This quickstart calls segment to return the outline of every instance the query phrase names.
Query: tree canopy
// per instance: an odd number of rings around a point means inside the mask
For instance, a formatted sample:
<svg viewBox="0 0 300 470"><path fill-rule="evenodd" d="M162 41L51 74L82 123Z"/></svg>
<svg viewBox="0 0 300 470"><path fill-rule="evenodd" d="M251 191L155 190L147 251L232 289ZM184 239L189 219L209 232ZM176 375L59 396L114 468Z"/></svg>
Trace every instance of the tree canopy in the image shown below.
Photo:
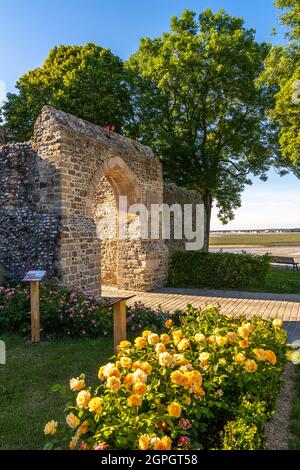
<svg viewBox="0 0 300 470"><path fill-rule="evenodd" d="M138 52L131 56L127 65L132 74L134 97L135 119L127 129L130 134L139 136L144 143L151 145L162 159L165 176L180 185L201 192L205 204L207 220L209 222L212 200L216 200L221 221L227 222L233 218L235 209L240 206L240 196L246 184L251 184L250 175L255 175L264 180L271 165L280 165L275 128L268 120L267 115L272 99L271 88L257 85L257 80L262 71L271 46L256 42L254 30L245 28L243 19L230 16L222 10L215 14L209 9L202 12L198 18L193 11L185 10L181 17L173 17L171 21L171 31L155 39L142 39Z"/></svg>
<svg viewBox="0 0 300 470"><path fill-rule="evenodd" d="M277 8L286 10L281 14L280 20L282 24L288 27L287 35L292 40L296 39L300 39L300 4L299 0L276 0L276 4Z"/></svg>
<svg viewBox="0 0 300 470"><path fill-rule="evenodd" d="M17 94L9 93L2 110L6 122L6 126L13 129L17 140L28 140L32 135L34 123L40 112L43 105L48 104L99 125L114 124L118 131L122 130L126 119L131 115L130 96L122 61L108 49L90 43L84 46L59 46L52 49L42 67L30 71L21 77L17 82Z"/></svg>
<svg viewBox="0 0 300 470"><path fill-rule="evenodd" d="M274 124L278 126L279 134L279 143L282 154L286 161L294 167L294 172L299 173L300 157L300 5L299 0L277 0L276 5L280 8L285 8L284 12L281 16L281 23L288 27L287 34L291 41L285 46L277 46L273 47L265 62L265 70L261 77L260 82L264 83L273 88L274 100L274 104L269 115Z"/></svg>

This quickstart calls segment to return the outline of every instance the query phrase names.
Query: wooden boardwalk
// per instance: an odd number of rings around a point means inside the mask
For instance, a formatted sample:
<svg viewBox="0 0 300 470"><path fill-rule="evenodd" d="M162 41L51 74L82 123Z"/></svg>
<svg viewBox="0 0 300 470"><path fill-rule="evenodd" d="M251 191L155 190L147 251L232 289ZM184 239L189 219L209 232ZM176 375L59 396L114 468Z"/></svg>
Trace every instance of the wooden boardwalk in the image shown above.
<svg viewBox="0 0 300 470"><path fill-rule="evenodd" d="M196 307L205 307L206 305L221 306L222 313L231 314L241 314L248 318L256 315L260 316L264 319L271 318L279 318L286 322L300 322L300 295L288 295L253 292L231 291L224 291L197 289L180 289L164 288L149 292L138 292L120 291L104 288L101 296L116 297L135 295L126 303L130 306L137 302L141 302L147 306L154 309L160 307L164 310L172 312L179 310L184 310L189 303Z"/></svg>

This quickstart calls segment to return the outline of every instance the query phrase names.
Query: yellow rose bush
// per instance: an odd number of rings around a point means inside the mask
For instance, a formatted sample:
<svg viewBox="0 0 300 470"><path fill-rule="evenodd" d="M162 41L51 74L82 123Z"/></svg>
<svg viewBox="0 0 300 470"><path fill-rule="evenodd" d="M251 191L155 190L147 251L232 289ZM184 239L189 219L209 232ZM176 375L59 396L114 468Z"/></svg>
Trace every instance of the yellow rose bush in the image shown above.
<svg viewBox="0 0 300 470"><path fill-rule="evenodd" d="M280 387L280 376L286 353L286 334L278 321L264 321L257 317L247 321L244 317L233 318L221 314L219 309L211 307L201 310L189 306L186 312L177 313L166 321L164 331L157 332L146 330L133 340L121 342L118 355L99 368L97 387L89 388L84 375L70 380L67 393L65 387L56 385L53 389L69 396L65 410L66 418L61 422L52 420L47 423L44 431L51 440L45 448L68 448L72 450L136 449L143 450L234 449L252 449L262 447L264 426L274 411Z"/></svg>

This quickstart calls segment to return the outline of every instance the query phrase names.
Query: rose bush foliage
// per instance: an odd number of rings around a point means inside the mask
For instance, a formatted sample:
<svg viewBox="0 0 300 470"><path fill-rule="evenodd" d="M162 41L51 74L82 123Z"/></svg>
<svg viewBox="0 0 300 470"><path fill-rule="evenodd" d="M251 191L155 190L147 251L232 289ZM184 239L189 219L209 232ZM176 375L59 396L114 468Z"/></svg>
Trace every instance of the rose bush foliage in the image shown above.
<svg viewBox="0 0 300 470"><path fill-rule="evenodd" d="M111 308L105 302L96 300L79 289L62 287L52 282L41 283L40 296L40 310L42 331L44 335L91 336L106 336L112 334L113 328L113 320ZM26 334L30 333L30 288L27 284L8 287L0 287L0 332L10 332ZM144 328L160 329L168 317L167 313L162 312L159 308L154 311L146 307L139 302L127 308L127 325L129 334L136 334Z"/></svg>
<svg viewBox="0 0 300 470"><path fill-rule="evenodd" d="M54 385L53 390L60 391L67 400L65 424L52 420L46 424L44 432L52 437L45 448L65 448L86 450L123 449L157 450L182 449L246 449L261 448L263 444L262 434L266 421L271 417L275 407L280 385L280 376L286 353L286 333L281 328L282 320L266 321L256 317L249 321L242 317L234 318L222 315L218 308L208 307L203 310L189 306L186 312L166 321L165 328L159 334L146 329L131 342L125 341L121 342L117 356L101 367L98 372L99 384L94 390L89 387L84 375L70 380L69 386Z"/></svg>

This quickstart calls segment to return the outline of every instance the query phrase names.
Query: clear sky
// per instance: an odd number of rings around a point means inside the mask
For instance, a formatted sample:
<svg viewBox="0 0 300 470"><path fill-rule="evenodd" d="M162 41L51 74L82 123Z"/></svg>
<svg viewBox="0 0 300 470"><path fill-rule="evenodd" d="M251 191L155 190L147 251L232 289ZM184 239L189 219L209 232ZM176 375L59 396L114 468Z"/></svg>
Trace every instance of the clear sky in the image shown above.
<svg viewBox="0 0 300 470"><path fill-rule="evenodd" d="M116 54L125 59L138 48L139 38L147 36L154 37L169 29L170 16L180 15L184 8L193 9L198 12L209 7L216 11L223 8L231 14L245 17L247 27L255 28L257 40L278 43L284 42L283 31L278 25L278 13L273 4L273 0L99 0L0 0L0 103L7 91L13 92L16 80L25 72L41 65L54 45L65 44L84 44L88 42L94 42L104 47L108 47ZM271 172L269 181L265 183L257 181L244 192L242 206L236 213L236 220L225 227L229 229L283 227L300 227L300 187L299 180L292 176L280 177ZM213 230L225 228L218 221L214 213L212 223ZM270 34L273 27L277 27L278 35L274 38Z"/></svg>

